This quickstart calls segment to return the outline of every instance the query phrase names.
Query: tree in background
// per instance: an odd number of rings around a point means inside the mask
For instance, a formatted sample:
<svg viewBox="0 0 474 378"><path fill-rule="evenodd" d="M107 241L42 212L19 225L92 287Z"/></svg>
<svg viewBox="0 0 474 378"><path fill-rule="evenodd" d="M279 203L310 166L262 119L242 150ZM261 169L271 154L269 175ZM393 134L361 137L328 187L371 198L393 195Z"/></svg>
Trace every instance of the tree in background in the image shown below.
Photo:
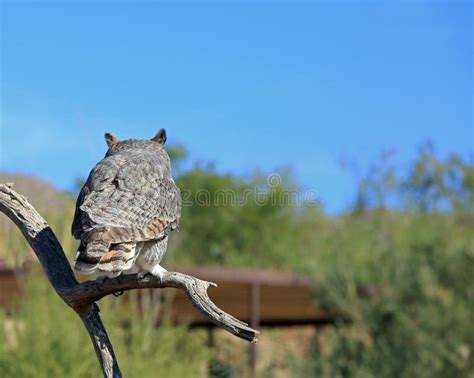
<svg viewBox="0 0 474 378"><path fill-rule="evenodd" d="M422 148L408 170L403 170L385 161L369 171L361 180L353 212L342 216L330 227L339 229L338 237L327 239L313 261L315 277L322 285L322 290L316 294L317 302L341 314L341 319L335 327L323 330L314 342L310 360L302 371L302 375L341 377L469 377L474 374L474 327L472 321L474 249L473 165L454 154L443 160L436 156L432 147L428 145ZM387 206L388 198L396 208Z"/></svg>

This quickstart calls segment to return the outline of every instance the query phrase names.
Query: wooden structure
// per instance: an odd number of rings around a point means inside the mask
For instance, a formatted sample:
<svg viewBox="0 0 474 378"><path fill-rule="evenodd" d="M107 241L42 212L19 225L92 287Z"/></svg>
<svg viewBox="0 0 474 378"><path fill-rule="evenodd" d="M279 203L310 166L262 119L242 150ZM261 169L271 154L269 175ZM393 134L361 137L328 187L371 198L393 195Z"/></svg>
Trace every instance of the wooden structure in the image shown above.
<svg viewBox="0 0 474 378"><path fill-rule="evenodd" d="M210 297L219 307L244 321L257 327L275 326L318 325L331 322L331 318L325 313L316 307L313 300L316 289L309 278L304 276L287 273L252 270L242 270L219 267L175 267L174 270L197 277L201 279L217 283L219 290L210 290ZM176 295L173 301L173 319L178 321L185 320L193 326L214 326L193 309L182 292L176 290Z"/></svg>
<svg viewBox="0 0 474 378"><path fill-rule="evenodd" d="M317 290L307 277L288 273L251 270L242 270L219 267L174 267L173 270L192 275L201 279L218 283L219 290L211 289L210 294L213 300L218 306L242 320L261 327L272 326L318 325L327 323L332 321L331 317L319 309L314 304L313 297ZM182 291L171 289L166 290L172 292L172 319L178 322L185 321L195 327L212 327L213 325L193 308ZM0 258L0 307L6 307L21 295L21 271L8 267Z"/></svg>

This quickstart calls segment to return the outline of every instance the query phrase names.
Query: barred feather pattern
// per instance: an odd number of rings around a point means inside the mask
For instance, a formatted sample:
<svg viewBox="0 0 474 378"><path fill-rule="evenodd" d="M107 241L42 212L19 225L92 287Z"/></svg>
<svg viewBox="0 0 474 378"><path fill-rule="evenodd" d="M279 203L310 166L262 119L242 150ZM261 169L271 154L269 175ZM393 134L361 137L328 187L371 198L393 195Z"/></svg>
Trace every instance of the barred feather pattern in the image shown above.
<svg viewBox="0 0 474 378"><path fill-rule="evenodd" d="M110 272L117 275L134 267L147 271L159 264L165 253L169 234L179 226L181 203L180 191L171 176L170 160L162 145L153 141L132 139L120 142L110 147L105 157L92 170L78 197L72 228L72 235L81 241L74 262L75 269L86 274L97 272Z"/></svg>

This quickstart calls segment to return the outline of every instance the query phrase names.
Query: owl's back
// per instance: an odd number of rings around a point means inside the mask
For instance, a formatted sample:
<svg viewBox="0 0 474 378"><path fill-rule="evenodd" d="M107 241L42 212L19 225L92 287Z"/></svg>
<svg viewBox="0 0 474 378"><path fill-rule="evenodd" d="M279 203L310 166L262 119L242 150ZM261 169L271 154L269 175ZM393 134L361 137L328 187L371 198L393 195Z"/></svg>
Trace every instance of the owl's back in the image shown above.
<svg viewBox="0 0 474 378"><path fill-rule="evenodd" d="M75 215L72 226L72 233L76 239L80 239L83 245L83 258L87 253L87 243L93 265L110 251L112 245L123 243L134 243L161 239L178 227L181 207L181 195L171 176L169 157L163 148L157 148L150 141L128 140L113 148L109 148L107 155L92 170L77 199Z"/></svg>

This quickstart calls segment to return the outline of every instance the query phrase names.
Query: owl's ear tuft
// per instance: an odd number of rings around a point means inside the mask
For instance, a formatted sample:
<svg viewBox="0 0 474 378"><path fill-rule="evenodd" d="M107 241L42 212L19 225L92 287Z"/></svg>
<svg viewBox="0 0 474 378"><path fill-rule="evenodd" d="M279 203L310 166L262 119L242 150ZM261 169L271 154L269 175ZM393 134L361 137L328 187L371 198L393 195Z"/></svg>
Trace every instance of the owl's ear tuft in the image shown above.
<svg viewBox="0 0 474 378"><path fill-rule="evenodd" d="M119 139L115 136L109 133L105 133L104 137L105 137L106 142L108 146L109 147L110 147L115 144L119 142Z"/></svg>
<svg viewBox="0 0 474 378"><path fill-rule="evenodd" d="M162 128L158 132L151 140L162 145L163 145L166 143L167 137L166 130Z"/></svg>

